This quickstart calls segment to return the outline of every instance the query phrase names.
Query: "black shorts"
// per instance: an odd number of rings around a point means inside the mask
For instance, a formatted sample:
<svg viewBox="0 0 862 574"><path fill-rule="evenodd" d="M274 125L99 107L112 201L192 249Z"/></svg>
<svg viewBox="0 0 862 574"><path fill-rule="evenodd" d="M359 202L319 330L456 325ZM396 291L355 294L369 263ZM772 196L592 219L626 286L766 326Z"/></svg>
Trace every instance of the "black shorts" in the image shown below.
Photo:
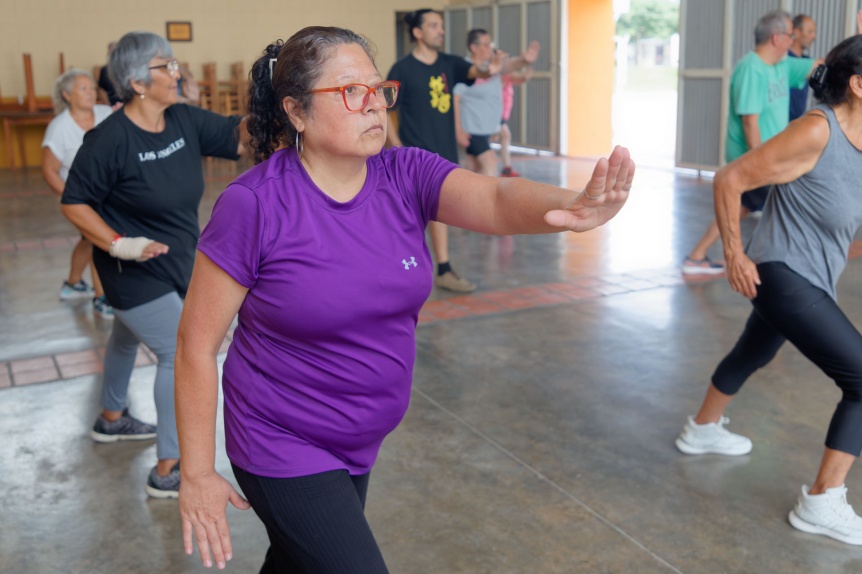
<svg viewBox="0 0 862 574"><path fill-rule="evenodd" d="M491 149L489 141L489 136L474 135L470 134L470 143L466 150L467 153L475 157L479 157L483 153Z"/></svg>
<svg viewBox="0 0 862 574"><path fill-rule="evenodd" d="M766 201L771 185L761 187L751 190L742 194L741 199L742 206L753 212L762 211Z"/></svg>

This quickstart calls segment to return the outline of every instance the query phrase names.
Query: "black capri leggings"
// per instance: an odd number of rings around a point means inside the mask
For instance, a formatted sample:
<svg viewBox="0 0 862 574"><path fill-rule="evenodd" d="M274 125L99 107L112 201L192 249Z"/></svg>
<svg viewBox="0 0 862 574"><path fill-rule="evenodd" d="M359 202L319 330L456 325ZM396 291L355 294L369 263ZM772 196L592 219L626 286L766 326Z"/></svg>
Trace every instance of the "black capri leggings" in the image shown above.
<svg viewBox="0 0 862 574"><path fill-rule="evenodd" d="M364 514L364 507L369 475L350 476L346 470L332 471L297 478L272 478L253 475L233 465L234 474L244 494L266 527L271 542L260 574L389 574L384 561Z"/></svg>
<svg viewBox="0 0 862 574"><path fill-rule="evenodd" d="M770 362L784 342L788 340L837 384L843 394L830 423L825 443L828 448L844 452L858 457L862 451L862 336L827 293L816 287L782 263L772 262L757 265L761 281L753 303L754 309L740 338L733 349L721 362L713 375L712 382L716 389L727 395L735 394L750 375Z"/></svg>

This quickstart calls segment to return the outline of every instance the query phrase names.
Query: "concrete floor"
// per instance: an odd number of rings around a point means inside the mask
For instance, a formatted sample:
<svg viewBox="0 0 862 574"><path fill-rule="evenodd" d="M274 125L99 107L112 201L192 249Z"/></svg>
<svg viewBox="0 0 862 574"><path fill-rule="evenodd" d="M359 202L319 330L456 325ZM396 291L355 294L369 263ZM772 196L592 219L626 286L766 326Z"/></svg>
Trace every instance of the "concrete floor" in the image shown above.
<svg viewBox="0 0 862 574"><path fill-rule="evenodd" d="M630 203L613 223L590 234L503 238L451 231L451 248L456 269L480 285L469 297L436 291L422 313L412 405L403 423L386 441L371 480L367 513L392 573L830 573L862 571L862 549L792 530L786 519L802 484L813 480L838 390L794 349L786 346L772 364L754 376L730 410L731 428L754 439L752 455L736 458L683 456L672 445L686 418L699 404L713 368L738 337L751 306L721 279L683 281L675 266L711 219L710 181L660 170L640 169ZM176 502L147 499L142 486L155 457L153 444L96 445L87 436L97 410L99 354L111 325L94 317L88 302L58 303L56 293L66 272L74 229L65 221L37 171L0 175L0 460L0 573L203 572L199 558L183 555ZM235 559L227 567L233 572L257 572L269 543L254 513L230 510ZM532 179L577 187L585 179L589 163L555 158L518 158L514 167ZM144 353L132 384L132 410L145 420L155 420L152 390L154 368ZM852 260L839 285L840 302L851 319L862 324L862 264ZM215 197L232 177L230 169L214 164L201 214L205 221ZM850 500L862 508L862 481L855 471L848 482ZM220 436L217 468L232 479Z"/></svg>

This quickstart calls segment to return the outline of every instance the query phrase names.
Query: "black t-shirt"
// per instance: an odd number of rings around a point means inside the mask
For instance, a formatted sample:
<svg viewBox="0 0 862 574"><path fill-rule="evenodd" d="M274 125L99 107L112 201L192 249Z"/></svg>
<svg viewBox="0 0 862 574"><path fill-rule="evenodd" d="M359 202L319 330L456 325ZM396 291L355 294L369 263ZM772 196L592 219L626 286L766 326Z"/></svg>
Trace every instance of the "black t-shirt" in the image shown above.
<svg viewBox="0 0 862 574"><path fill-rule="evenodd" d="M65 204L88 204L118 233L130 237L144 236L168 245L170 252L145 262L121 261L94 247L94 260L109 303L118 309L128 310L174 291L184 298L190 280L199 236L198 208L204 189L202 155L236 159L238 143L236 129L241 118L223 116L195 107L179 104L165 110L165 129L159 133L148 132L137 127L121 109L86 134L70 170L61 201Z"/></svg>
<svg viewBox="0 0 862 574"><path fill-rule="evenodd" d="M103 66L100 71L98 82L98 87L105 91L109 100L109 104L112 106L121 101L116 92L113 84L110 79L107 66Z"/></svg>
<svg viewBox="0 0 862 574"><path fill-rule="evenodd" d="M467 75L472 65L463 58L439 52L437 59L432 65L427 65L409 54L394 64L388 75L388 80L398 80L401 84L396 105L399 122L399 136L403 145L417 147L433 152L450 161L457 163L458 157L451 89L458 83L472 84L474 80L468 79Z"/></svg>

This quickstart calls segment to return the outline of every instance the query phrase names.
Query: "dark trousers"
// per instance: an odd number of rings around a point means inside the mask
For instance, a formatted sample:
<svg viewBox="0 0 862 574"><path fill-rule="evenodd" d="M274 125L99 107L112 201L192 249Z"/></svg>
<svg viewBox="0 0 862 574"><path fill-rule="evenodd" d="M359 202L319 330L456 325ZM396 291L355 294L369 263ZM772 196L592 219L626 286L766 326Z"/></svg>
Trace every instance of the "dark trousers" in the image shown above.
<svg viewBox="0 0 862 574"><path fill-rule="evenodd" d="M712 382L716 389L727 395L735 394L752 373L770 362L784 342L788 340L837 384L843 394L830 423L825 443L828 448L859 456L862 451L862 336L827 293L816 287L782 263L764 263L757 266L761 281L753 303L754 309L740 338L733 349L721 362L713 375Z"/></svg>
<svg viewBox="0 0 862 574"><path fill-rule="evenodd" d="M364 507L369 475L350 476L347 471L331 471L313 475L293 478L270 478L253 475L233 465L236 479L246 497L265 526L270 540L270 546L260 573L271 574L389 574L384 561L364 514Z"/></svg>

